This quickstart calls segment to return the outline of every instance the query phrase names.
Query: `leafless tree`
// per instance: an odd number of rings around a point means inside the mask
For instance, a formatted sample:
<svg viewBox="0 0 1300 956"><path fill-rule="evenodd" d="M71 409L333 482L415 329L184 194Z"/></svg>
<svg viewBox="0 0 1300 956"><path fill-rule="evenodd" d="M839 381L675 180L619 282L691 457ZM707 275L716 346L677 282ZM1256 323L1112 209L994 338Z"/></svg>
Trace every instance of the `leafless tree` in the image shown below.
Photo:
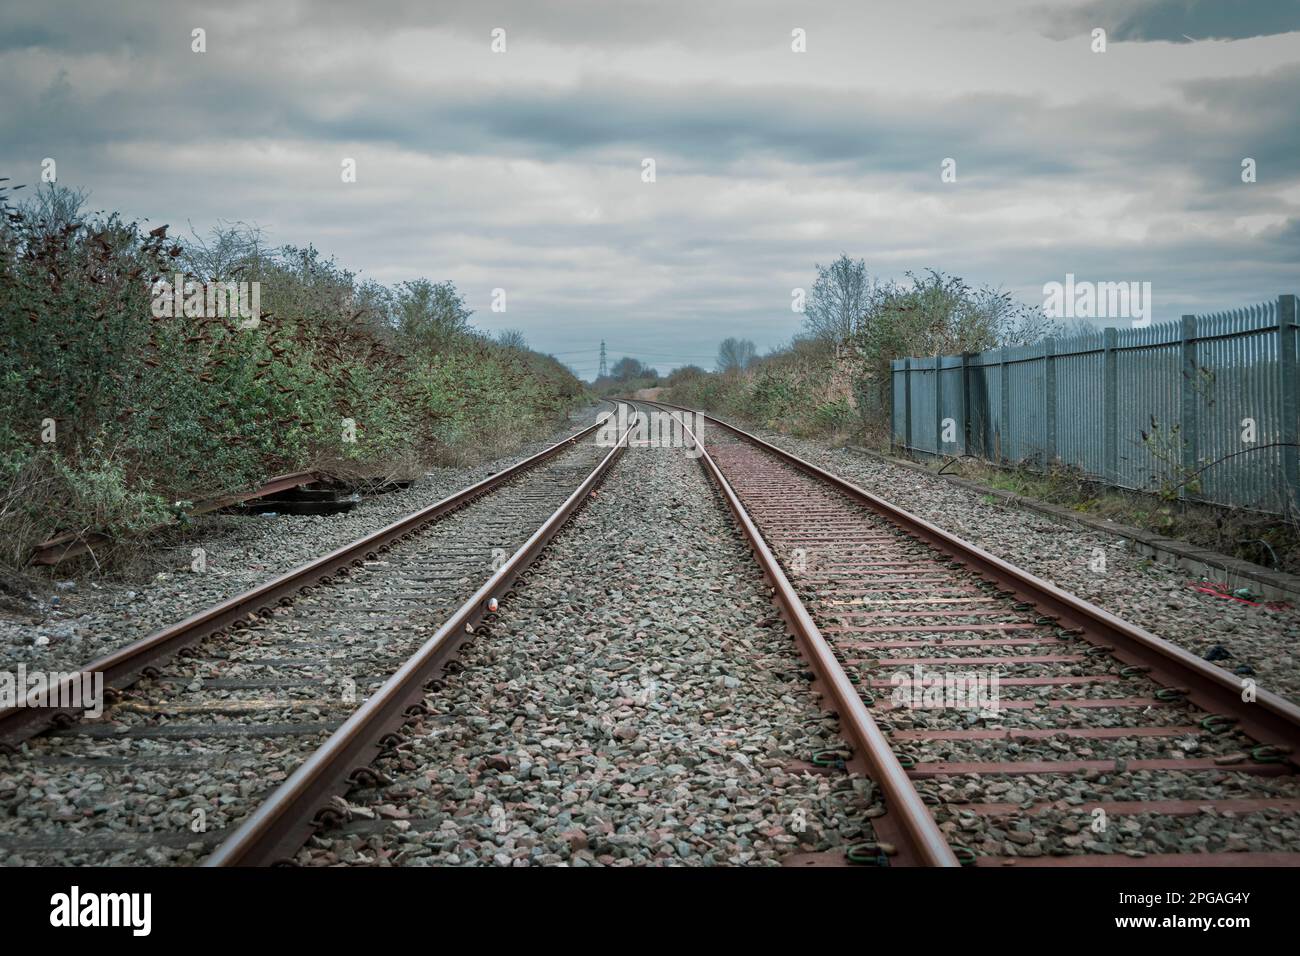
<svg viewBox="0 0 1300 956"><path fill-rule="evenodd" d="M50 183L39 185L34 193L27 194L25 202L21 204L22 213L27 217L30 231L37 235L54 236L64 227L83 220L84 206L90 192L80 188L75 189ZM23 187L13 187L15 191Z"/></svg>
<svg viewBox="0 0 1300 956"><path fill-rule="evenodd" d="M1000 297L996 318L996 327L999 346L1019 346L1035 344L1049 337L1058 337L1064 334L1077 334L1091 329L1068 328L1045 314L1041 306L1031 306L1011 300L1008 296Z"/></svg>
<svg viewBox="0 0 1300 956"><path fill-rule="evenodd" d="M523 332L518 329L503 329L497 333L497 342L504 347L511 348L516 350L523 351L527 349L526 339Z"/></svg>
<svg viewBox="0 0 1300 956"><path fill-rule="evenodd" d="M729 337L720 343L717 359L717 370L724 373L743 370L752 363L756 355L756 348L753 342L747 339L738 339L734 337Z"/></svg>
<svg viewBox="0 0 1300 956"><path fill-rule="evenodd" d="M829 266L816 265L818 275L806 302L804 318L805 326L814 337L830 342L837 350L854 340L863 329L870 309L872 285L863 259L852 260L844 253Z"/></svg>
<svg viewBox="0 0 1300 956"><path fill-rule="evenodd" d="M241 222L219 221L204 237L191 227L193 239L184 243L184 259L187 270L201 281L210 281L253 278L261 272L260 267L267 257L259 227Z"/></svg>

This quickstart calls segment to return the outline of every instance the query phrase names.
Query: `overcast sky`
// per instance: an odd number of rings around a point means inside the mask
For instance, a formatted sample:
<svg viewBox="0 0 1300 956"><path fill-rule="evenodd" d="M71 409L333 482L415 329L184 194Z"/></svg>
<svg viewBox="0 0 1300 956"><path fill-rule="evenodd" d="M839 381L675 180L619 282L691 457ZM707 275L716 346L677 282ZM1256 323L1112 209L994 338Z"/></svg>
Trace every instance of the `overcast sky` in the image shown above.
<svg viewBox="0 0 1300 956"><path fill-rule="evenodd" d="M894 2L721 2L717 0L434 2L15 2L0 0L0 175L35 186L43 157L56 158L59 183L89 189L93 206L201 232L223 217L257 223L273 243L312 244L347 267L386 283L422 276L456 281L483 329L520 328L532 346L556 353L586 378L594 374L599 340L666 370L687 362L709 365L722 337L751 337L765 351L799 331L790 290L811 285L815 267L846 251L884 278L935 267L1041 304L1046 281L1151 281L1157 321L1300 292L1300 2L1176 0L898 0ZM341 182L342 158L356 158L357 182ZM490 312L492 289L505 288L507 312ZM193 28L206 30L207 53L191 52ZM1241 161L1257 161L1257 183L1242 183ZM957 182L941 182L943 159L956 160ZM1107 52L1092 52L1095 27L1107 29ZM792 52L792 30L806 30L806 53ZM656 182L642 182L643 158L655 159ZM506 52L491 51L493 29L505 30Z"/></svg>

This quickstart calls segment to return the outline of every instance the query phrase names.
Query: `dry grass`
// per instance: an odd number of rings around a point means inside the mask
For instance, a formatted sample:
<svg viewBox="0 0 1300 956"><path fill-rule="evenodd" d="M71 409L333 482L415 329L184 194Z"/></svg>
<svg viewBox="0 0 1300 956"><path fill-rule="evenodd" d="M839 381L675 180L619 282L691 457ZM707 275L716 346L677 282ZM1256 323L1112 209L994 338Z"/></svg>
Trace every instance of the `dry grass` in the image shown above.
<svg viewBox="0 0 1300 956"><path fill-rule="evenodd" d="M1057 468L1043 474L1021 468L1002 468L974 459L921 461L928 469L953 474L1001 491L1044 502L1180 540L1279 571L1300 574L1300 526L1279 516L1196 502L1166 500L1156 495L1107 486L1089 480L1075 469Z"/></svg>

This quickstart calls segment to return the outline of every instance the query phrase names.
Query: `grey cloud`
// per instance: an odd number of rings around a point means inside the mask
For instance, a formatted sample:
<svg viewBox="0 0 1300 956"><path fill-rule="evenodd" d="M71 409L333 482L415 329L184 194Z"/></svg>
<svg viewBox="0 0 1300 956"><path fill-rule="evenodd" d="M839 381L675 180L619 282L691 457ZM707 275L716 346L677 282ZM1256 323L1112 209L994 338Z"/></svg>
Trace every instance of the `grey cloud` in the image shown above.
<svg viewBox="0 0 1300 956"><path fill-rule="evenodd" d="M1238 62L1238 75L1175 80L1153 72L1150 81L1174 94L1160 105L1032 75L1021 93L986 81L978 33L1021 24L1000 4L956 3L940 8L980 18L925 20L937 40L976 37L951 64L950 90L943 95L879 89L868 79L872 43L887 43L889 21L850 3L797 8L810 32L863 33L863 73L831 78L737 76L711 82L609 60L573 75L561 68L574 50L639 50L659 42L692 51L782 48L795 13L785 4L447 4L326 2L283 6L243 2L226 5L59 4L0 8L0 173L32 184L41 156L56 155L63 182L93 189L92 206L202 229L220 217L259 221L275 242L314 243L349 267L389 282L422 274L456 279L488 328L521 327L531 342L593 364L600 339L667 369L662 353L697 362L728 335L750 337L766 350L799 330L788 291L812 282L812 265L845 250L887 277L933 266L1037 300L1042 283L1065 275L1152 280L1160 318L1257 301L1298 285L1300 140L1293 114L1300 97L1300 64L1260 69ZM384 56L364 57L409 26L484 38L495 24L509 28L513 51L544 41L557 56L512 79L468 66L449 83L410 85ZM363 158L361 183L351 191L338 188L337 162L345 147ZM1148 36L1159 4L1146 4L1112 38ZM190 24L208 28L211 53L199 59L188 52ZM486 299L494 285L510 289L510 313L492 315ZM637 176L643 155L658 159L659 183L643 187ZM949 155L958 160L959 184L941 186L938 162ZM1104 202L1109 230L1085 232L1086 213ZM1259 161L1259 183L1240 183L1242 156ZM1281 223L1232 231L1232 222L1271 216ZM1026 206L1018 218L1001 218L1002 203ZM608 215L578 215L609 200ZM1124 238L1140 223L1144 238Z"/></svg>
<svg viewBox="0 0 1300 956"><path fill-rule="evenodd" d="M746 0L744 4L701 3L696 0L534 0L472 0L458 3L405 0L359 3L354 0L322 0L282 5L260 0L229 0L218 6L203 0L140 0L134 3L103 3L98 0L53 0L23 7L13 2L0 10L5 28L0 35L0 50L33 46L74 53L117 46L148 50L170 37L182 37L187 48L190 27L202 26L214 37L237 35L249 27L263 30L291 52L296 38L316 30L329 30L343 42L355 43L404 29L442 30L462 36L481 37L486 46L492 29L503 27L517 50L540 43L572 48L624 48L660 44L686 49L786 47L792 26L822 24L837 31L854 30L869 41L886 22L877 10L825 0L812 0L793 7L782 0Z"/></svg>
<svg viewBox="0 0 1300 956"><path fill-rule="evenodd" d="M1237 40L1300 31L1300 2L1296 0L1249 0L1245 2L1223 2L1219 0L1091 0L1081 6L1064 11L1059 5L1041 8L1040 12L1049 22L1046 34L1059 38L1079 35L1097 27L1106 28L1108 40L1141 42L1164 41L1184 44L1198 40L1215 39Z"/></svg>

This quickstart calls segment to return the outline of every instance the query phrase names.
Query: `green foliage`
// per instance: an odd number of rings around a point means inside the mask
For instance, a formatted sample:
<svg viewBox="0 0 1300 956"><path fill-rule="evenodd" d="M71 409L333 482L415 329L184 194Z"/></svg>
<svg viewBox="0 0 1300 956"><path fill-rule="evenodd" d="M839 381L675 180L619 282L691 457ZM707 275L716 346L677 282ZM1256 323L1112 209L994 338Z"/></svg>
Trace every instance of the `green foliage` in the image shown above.
<svg viewBox="0 0 1300 956"><path fill-rule="evenodd" d="M607 376L597 378L592 386L594 392L600 396L629 395L641 389L655 388L661 384L659 373L655 368L646 365L633 356L624 356L613 364Z"/></svg>
<svg viewBox="0 0 1300 956"><path fill-rule="evenodd" d="M54 474L66 494L67 516L73 528L99 529L115 535L145 532L167 520L173 511L164 499L146 486L135 485L129 480L123 462L109 457L103 457L79 467L57 455L50 455L50 461Z"/></svg>
<svg viewBox="0 0 1300 956"><path fill-rule="evenodd" d="M1014 302L1007 294L986 288L974 289L958 277L931 269L920 275L909 272L905 283L880 282L869 276L865 261L842 255L829 266L819 266L803 315L806 334L767 356L741 361L730 357L742 343L730 338L720 347L719 374L680 370L669 378L665 399L726 414L799 435L839 435L855 432L869 444L885 444L890 410L890 361L896 358L977 351L1003 344L1026 344L1061 330L1040 311Z"/></svg>
<svg viewBox="0 0 1300 956"><path fill-rule="evenodd" d="M145 232L115 215L82 216L79 194L47 188L25 206L14 208L10 192L0 186L0 480L0 534L6 542L0 561L19 564L32 544L61 531L137 534L162 522L176 500L197 500L249 486L277 473L344 463L380 470L401 461L461 458L474 451L495 452L518 427L540 426L570 408L585 395L581 383L556 361L527 350L517 336L499 345L467 327L469 313L452 283L418 280L390 289L362 282L311 247L264 250L255 231L239 225L187 244ZM259 282L261 315L254 328L235 316L153 315L154 284L179 273L188 281ZM355 422L357 442L343 441L345 418ZM54 421L55 442L42 441L49 419Z"/></svg>
<svg viewBox="0 0 1300 956"><path fill-rule="evenodd" d="M842 398L837 399L818 405L814 411L813 418L813 423L819 431L833 432L842 430L848 426L853 418L853 409L847 401Z"/></svg>
<svg viewBox="0 0 1300 956"><path fill-rule="evenodd" d="M1184 461L1186 439L1182 436L1180 423L1167 425L1158 421L1153 414L1149 421L1149 429L1140 430L1141 440L1156 467L1156 472L1150 476L1151 488L1162 501L1171 502L1186 496L1195 496L1202 490L1200 465L1196 464L1189 467Z"/></svg>
<svg viewBox="0 0 1300 956"><path fill-rule="evenodd" d="M711 374L698 369L677 371L669 379L665 400L710 411L799 435L825 435L847 431L854 421L854 405L846 387L848 376L836 375L832 353L807 341L798 341L789 349L752 361L747 369Z"/></svg>
<svg viewBox="0 0 1300 956"><path fill-rule="evenodd" d="M391 299L395 325L400 335L410 343L422 348L434 348L446 345L468 331L468 320L472 314L452 282L433 283L425 278L401 283L393 290Z"/></svg>
<svg viewBox="0 0 1300 956"><path fill-rule="evenodd" d="M866 401L881 411L889 407L890 361L896 358L981 351L998 345L1001 328L1016 310L1007 295L987 289L973 290L962 279L930 269L923 277L908 273L910 284L898 285L891 283L875 289L865 318L853 343L855 352L862 358L864 383L861 391Z"/></svg>
<svg viewBox="0 0 1300 956"><path fill-rule="evenodd" d="M743 384L735 400L739 403L739 410L760 421L774 425L788 414L798 398L798 390L790 369L765 367Z"/></svg>

